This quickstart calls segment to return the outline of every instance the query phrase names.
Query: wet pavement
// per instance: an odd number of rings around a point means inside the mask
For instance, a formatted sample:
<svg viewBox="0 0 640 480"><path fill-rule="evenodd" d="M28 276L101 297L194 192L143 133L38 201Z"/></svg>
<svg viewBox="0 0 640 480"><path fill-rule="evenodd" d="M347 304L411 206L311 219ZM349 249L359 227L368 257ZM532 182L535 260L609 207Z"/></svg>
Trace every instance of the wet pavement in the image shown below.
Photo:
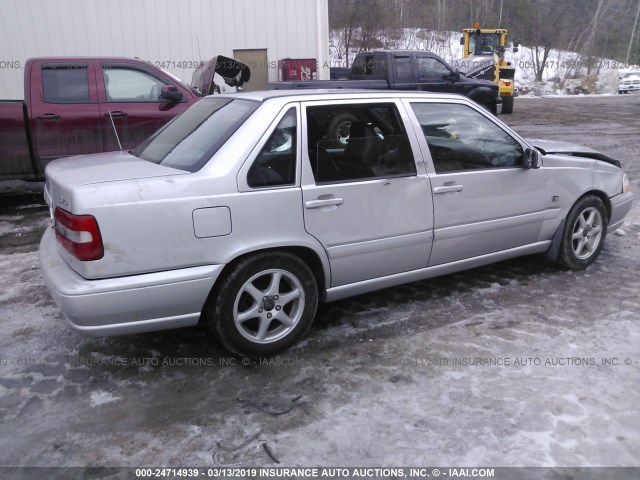
<svg viewBox="0 0 640 480"><path fill-rule="evenodd" d="M568 273L533 256L386 290L322 306L310 333L298 347L266 361L252 361L228 354L201 328L101 339L87 338L72 330L46 292L38 268L37 247L49 217L39 195L0 196L0 466L395 466L412 465L491 466L640 466L640 201L635 206L622 232L609 236L600 258L586 271ZM585 144L621 160L636 192L640 191L640 95L601 97L517 99L514 115L501 118L526 137L566 140Z"/></svg>

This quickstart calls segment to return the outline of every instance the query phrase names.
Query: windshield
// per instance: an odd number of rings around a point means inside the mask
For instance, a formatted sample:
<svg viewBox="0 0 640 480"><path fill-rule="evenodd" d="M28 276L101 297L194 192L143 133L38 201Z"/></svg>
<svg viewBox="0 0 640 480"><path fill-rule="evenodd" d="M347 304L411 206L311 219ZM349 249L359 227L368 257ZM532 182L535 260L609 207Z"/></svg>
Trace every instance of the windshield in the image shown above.
<svg viewBox="0 0 640 480"><path fill-rule="evenodd" d="M635 71L633 72L629 72L625 73L624 77L622 78L627 78L635 76L640 76L640 71Z"/></svg>
<svg viewBox="0 0 640 480"><path fill-rule="evenodd" d="M469 35L469 55L482 55L499 53L500 45L500 34L496 33L492 34L486 33L481 33L479 36L474 33ZM476 45L478 46L478 50L476 52Z"/></svg>
<svg viewBox="0 0 640 480"><path fill-rule="evenodd" d="M200 101L172 121L135 149L132 154L150 162L193 172L199 170L220 148L242 124L259 106L259 102L226 98L207 98Z"/></svg>

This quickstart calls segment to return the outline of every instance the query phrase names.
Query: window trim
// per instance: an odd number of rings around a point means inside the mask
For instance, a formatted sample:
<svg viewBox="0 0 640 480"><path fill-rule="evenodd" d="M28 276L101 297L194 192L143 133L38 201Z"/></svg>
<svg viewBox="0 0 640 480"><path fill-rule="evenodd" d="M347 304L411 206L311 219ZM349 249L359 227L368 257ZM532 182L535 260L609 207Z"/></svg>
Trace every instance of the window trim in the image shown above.
<svg viewBox="0 0 640 480"><path fill-rule="evenodd" d="M91 78L91 66L89 62L66 62L62 63L50 62L40 64L40 99L42 103L56 105L81 105L95 103L95 101L92 101L91 88L92 79ZM46 70L85 70L87 74L87 101L59 102L49 101L45 99L44 72Z"/></svg>
<svg viewBox="0 0 640 480"><path fill-rule="evenodd" d="M414 56L415 68L416 83L429 83L437 81L435 78L429 79L420 79L420 71L419 64L420 60L429 60L437 62L441 64L449 74L452 74L453 72L449 66L440 59L436 57L427 55L418 55ZM434 69L429 71L435 71ZM440 80L442 82L442 76Z"/></svg>
<svg viewBox="0 0 640 480"><path fill-rule="evenodd" d="M143 67L138 64L119 62L101 62L98 66L98 75L101 79L102 85L100 96L104 98L104 101L100 100L100 103L124 103L147 104L154 104L165 103L159 100L134 101L130 100L110 100L107 93L107 86L104 75L105 70L112 69L118 69L131 70L148 75L160 82L165 86L170 85L174 85L180 88L180 86L175 83L167 83L168 78L163 78L154 71ZM179 103L183 103L187 101L187 97L181 90L182 98Z"/></svg>
<svg viewBox="0 0 640 480"><path fill-rule="evenodd" d="M305 132L304 139L304 145L300 145L305 165L302 178L302 186L318 186L341 185L351 183L378 182L384 179L415 177L425 174L422 158L417 158L422 149L416 141L411 118L407 116L406 107L399 98L385 98L339 99L333 99L329 101L310 101L303 104L300 112L303 122L300 130ZM349 107L364 106L371 108L376 105L384 107L391 106L395 107L399 124L403 130L413 157L414 167L414 173L409 173L377 176L354 179L339 180L322 182L317 182L311 167L311 161L308 155L308 137L306 133L308 129L307 110L311 108Z"/></svg>
<svg viewBox="0 0 640 480"><path fill-rule="evenodd" d="M524 152L528 148L532 148L523 137L503 123L498 123L491 113L477 105L473 105L462 99L458 100L427 99L423 99L415 98L403 98L402 101L411 120L425 162L428 175L430 176L454 174L467 174L478 172L514 169L527 169L522 165L496 167L477 169L455 170L438 173L435 169L435 165L426 139L422 131L421 125L412 107L412 104L430 104L461 105L474 110L511 137L519 144Z"/></svg>
<svg viewBox="0 0 640 480"><path fill-rule="evenodd" d="M296 188L300 188L301 170L301 122L300 105L297 101L284 105L264 132L243 163L238 172L236 181L239 192L255 192L276 190ZM283 118L292 108L295 108L296 120L296 157L294 178L294 182L286 185L262 186L253 187L248 184L248 175L251 168Z"/></svg>

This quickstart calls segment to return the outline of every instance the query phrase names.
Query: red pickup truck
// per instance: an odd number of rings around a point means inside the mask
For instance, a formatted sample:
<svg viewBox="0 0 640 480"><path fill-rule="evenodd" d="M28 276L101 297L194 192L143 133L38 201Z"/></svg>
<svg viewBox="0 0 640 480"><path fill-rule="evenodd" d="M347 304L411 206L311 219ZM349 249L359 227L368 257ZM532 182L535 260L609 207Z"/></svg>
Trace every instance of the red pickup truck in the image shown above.
<svg viewBox="0 0 640 480"><path fill-rule="evenodd" d="M200 66L194 74L192 85L188 86L172 75L141 60L122 58L40 58L27 60L25 67L25 101L0 100L0 180L37 180L43 178L44 168L49 161L61 157L106 151L131 149L171 119L185 110L203 96L213 93L218 88L212 79L217 72L229 86L239 86L250 79L249 67L233 59L218 56Z"/></svg>

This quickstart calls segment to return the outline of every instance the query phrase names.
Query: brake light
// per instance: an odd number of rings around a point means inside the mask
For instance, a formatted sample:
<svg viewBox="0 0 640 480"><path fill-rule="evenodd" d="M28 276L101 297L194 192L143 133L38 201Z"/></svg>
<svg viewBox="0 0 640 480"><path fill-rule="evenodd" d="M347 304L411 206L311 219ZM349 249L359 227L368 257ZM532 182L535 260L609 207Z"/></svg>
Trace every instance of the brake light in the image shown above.
<svg viewBox="0 0 640 480"><path fill-rule="evenodd" d="M56 238L65 249L78 259L82 261L89 261L101 259L104 254L104 250L101 236L97 221L92 215L75 215L57 206L54 213Z"/></svg>
<svg viewBox="0 0 640 480"><path fill-rule="evenodd" d="M506 81L504 82L505 86L509 87L510 85L511 87L511 83L510 81Z"/></svg>

